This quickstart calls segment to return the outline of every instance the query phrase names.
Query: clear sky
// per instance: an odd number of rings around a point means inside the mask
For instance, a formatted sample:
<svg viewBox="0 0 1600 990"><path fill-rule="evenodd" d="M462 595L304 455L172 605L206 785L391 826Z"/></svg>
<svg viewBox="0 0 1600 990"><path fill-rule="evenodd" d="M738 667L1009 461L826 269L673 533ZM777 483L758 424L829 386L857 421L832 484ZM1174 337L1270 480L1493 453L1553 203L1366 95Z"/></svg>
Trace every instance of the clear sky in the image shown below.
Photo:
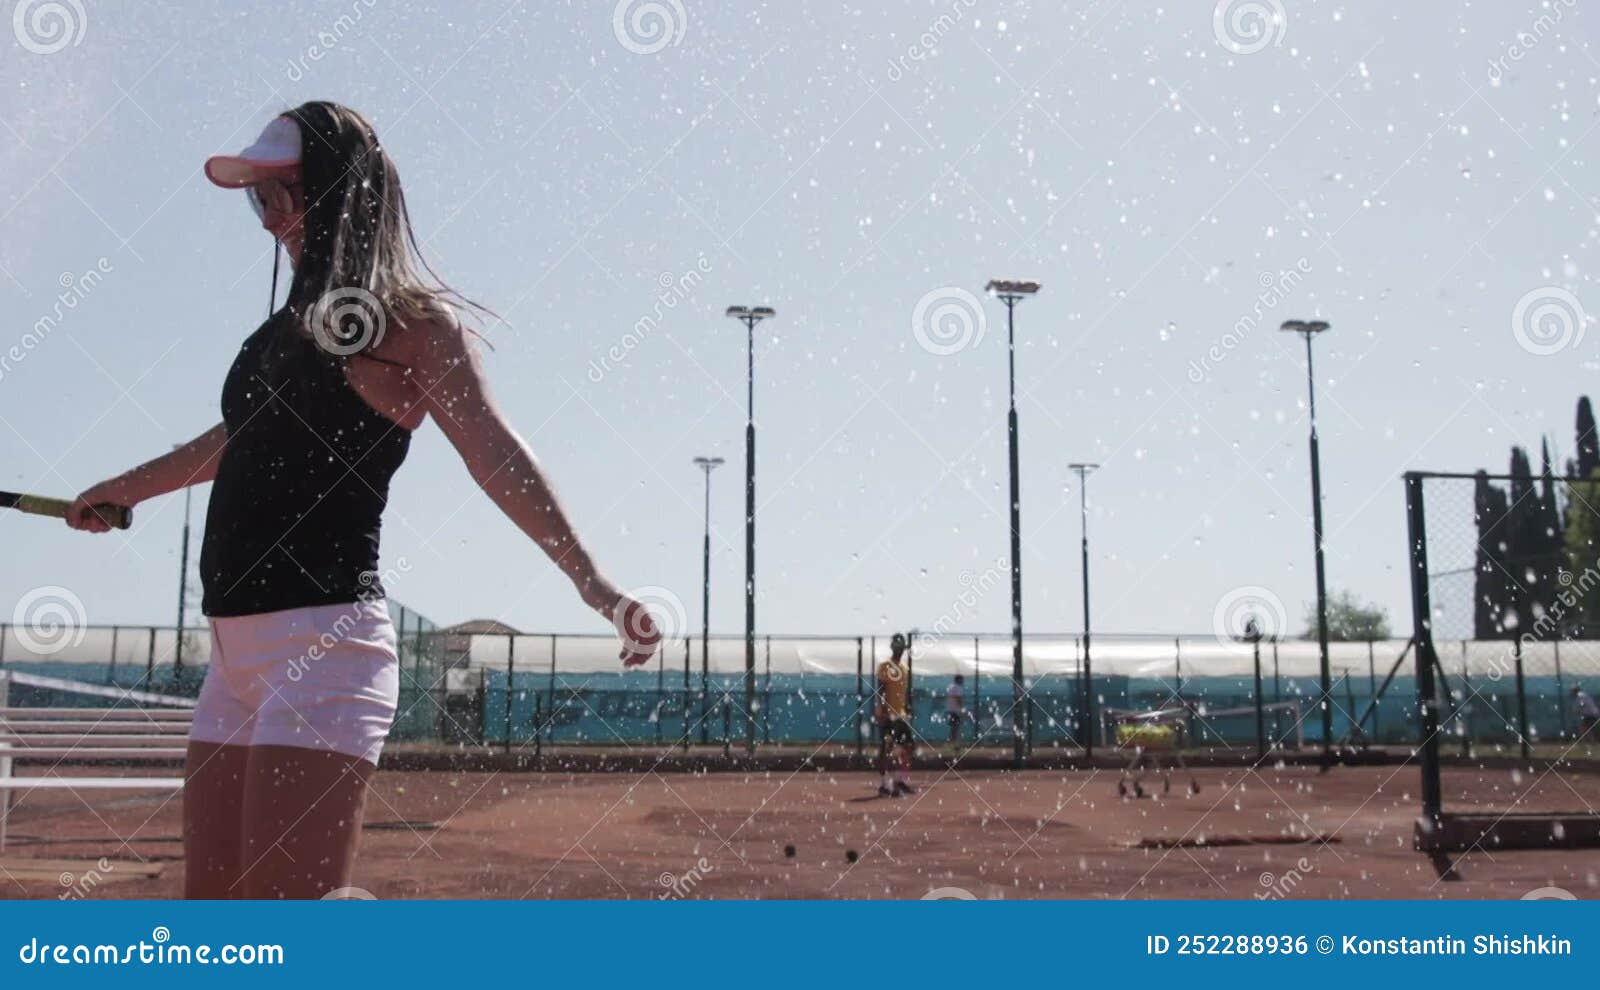
<svg viewBox="0 0 1600 990"><path fill-rule="evenodd" d="M1007 629L1005 309L981 293L990 276L1036 277L1045 288L1016 311L1027 626L1060 631L1079 627L1079 515L1068 461L1103 461L1089 488L1096 626L1109 631L1203 631L1236 588L1267 588L1297 628L1312 590L1304 352L1276 326L1289 317L1332 321L1316 352L1331 585L1379 601L1406 627L1402 470L1504 468L1509 445L1553 435L1559 457L1570 456L1574 402L1593 380L1600 189L1590 156L1600 115L1596 12L1568 2L1072 2L488 2L60 3L14 0L0 40L0 349L22 354L0 368L0 487L67 495L215 424L222 373L266 306L271 253L241 195L210 188L199 171L206 155L241 148L273 114L308 98L334 98L368 114L400 166L425 252L457 287L506 316L487 363L499 397L538 453L599 560L621 584L670 588L698 628L702 485L694 455L728 458L713 478L713 629L741 630L744 337L724 307L768 303L779 312L757 335L760 628L772 632L880 633L956 615L963 630ZM396 479L383 537L392 593L440 622L494 616L526 630L602 631L551 564L497 512L430 424ZM173 622L183 497L143 505L131 533L93 537L15 513L0 518L0 612L46 584L71 589L93 622ZM1570 323L1536 318L1550 299Z"/></svg>

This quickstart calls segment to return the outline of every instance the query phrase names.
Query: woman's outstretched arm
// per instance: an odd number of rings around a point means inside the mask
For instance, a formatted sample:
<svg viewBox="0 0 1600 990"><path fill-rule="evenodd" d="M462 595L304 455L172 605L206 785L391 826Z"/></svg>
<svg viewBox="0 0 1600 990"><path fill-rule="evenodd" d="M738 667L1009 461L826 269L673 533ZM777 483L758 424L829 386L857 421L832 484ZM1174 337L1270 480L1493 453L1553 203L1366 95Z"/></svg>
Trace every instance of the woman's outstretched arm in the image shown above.
<svg viewBox="0 0 1600 990"><path fill-rule="evenodd" d="M221 454L227 439L224 425L219 423L198 437L162 455L91 487L78 495L66 518L67 525L73 528L93 532L104 532L109 528L90 507L98 503L132 507L150 498L214 479Z"/></svg>
<svg viewBox="0 0 1600 990"><path fill-rule="evenodd" d="M615 624L623 641L622 660L630 666L649 661L661 635L644 607L603 576L576 533L530 447L507 421L489 393L477 351L458 322L444 316L419 330L408 348L414 383L423 391L423 404L459 453L474 480L493 501L570 578L585 604Z"/></svg>

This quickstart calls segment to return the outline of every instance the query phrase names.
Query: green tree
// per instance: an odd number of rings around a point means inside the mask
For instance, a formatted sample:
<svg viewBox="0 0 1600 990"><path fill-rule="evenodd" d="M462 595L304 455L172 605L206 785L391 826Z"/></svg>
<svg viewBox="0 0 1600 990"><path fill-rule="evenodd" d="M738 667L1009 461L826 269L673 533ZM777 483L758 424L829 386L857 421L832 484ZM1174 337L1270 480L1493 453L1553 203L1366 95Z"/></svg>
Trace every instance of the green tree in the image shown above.
<svg viewBox="0 0 1600 990"><path fill-rule="evenodd" d="M1364 602L1349 590L1335 590L1328 595L1328 637L1330 641L1364 641L1390 638L1390 627L1387 612L1379 605ZM1307 605L1304 639L1317 639L1317 620L1316 603L1312 602Z"/></svg>
<svg viewBox="0 0 1600 990"><path fill-rule="evenodd" d="M1596 469L1600 467L1600 437L1597 433L1596 422L1591 403L1587 396L1581 396L1578 402L1575 425L1577 458L1576 462L1569 466L1569 473L1584 478L1590 477Z"/></svg>
<svg viewBox="0 0 1600 990"><path fill-rule="evenodd" d="M1574 482L1568 486L1563 536L1567 568L1570 572L1568 584L1576 583L1579 591L1587 589L1593 579L1588 577L1600 563L1600 468L1589 480ZM1565 610L1561 622L1563 634L1569 638L1589 638L1600 629L1600 595L1584 593L1577 595L1572 608Z"/></svg>
<svg viewBox="0 0 1600 990"><path fill-rule="evenodd" d="M1486 472L1480 470L1475 477L1475 515L1476 535L1474 573L1474 638L1484 640L1505 638L1509 633L1507 620L1513 598L1507 561L1509 549L1508 502L1505 490L1489 482Z"/></svg>

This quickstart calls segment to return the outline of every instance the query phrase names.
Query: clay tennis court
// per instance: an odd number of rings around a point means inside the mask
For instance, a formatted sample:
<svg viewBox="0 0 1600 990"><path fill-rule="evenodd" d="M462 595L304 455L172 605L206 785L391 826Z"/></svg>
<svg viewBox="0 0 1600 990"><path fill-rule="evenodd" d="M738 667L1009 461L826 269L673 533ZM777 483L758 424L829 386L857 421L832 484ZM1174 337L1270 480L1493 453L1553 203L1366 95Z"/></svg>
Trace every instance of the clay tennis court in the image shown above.
<svg viewBox="0 0 1600 990"><path fill-rule="evenodd" d="M1185 796L1185 778L1176 774L1171 797L1118 800L1115 770L919 772L920 794L900 799L875 799L872 775L860 772L584 773L385 771L376 776L355 883L378 898L918 898L951 887L979 898L1518 898L1538 888L1559 887L1586 899L1600 893L1600 850L1471 853L1457 860L1461 880L1442 883L1430 862L1411 847L1418 772L1410 765L1340 767L1325 775L1310 767L1197 769L1200 794ZM68 793L34 794L12 811L10 844L0 858L0 897L176 898L182 891L179 800L143 795L97 796L92 810ZM1451 806L1577 810L1600 805L1600 776L1457 768L1446 770L1444 783Z"/></svg>

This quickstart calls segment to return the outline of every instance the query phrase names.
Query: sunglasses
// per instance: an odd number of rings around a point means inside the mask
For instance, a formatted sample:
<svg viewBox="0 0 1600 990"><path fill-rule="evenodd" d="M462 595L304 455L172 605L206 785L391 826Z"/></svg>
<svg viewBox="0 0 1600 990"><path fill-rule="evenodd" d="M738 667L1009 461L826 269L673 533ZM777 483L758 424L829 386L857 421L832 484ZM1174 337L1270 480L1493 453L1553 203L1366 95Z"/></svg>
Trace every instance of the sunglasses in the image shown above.
<svg viewBox="0 0 1600 990"><path fill-rule="evenodd" d="M287 183L276 179L269 179L245 188L251 206L258 218L264 222L266 214L269 210L281 215L294 213L297 209L296 195L303 187L301 182L295 181Z"/></svg>

